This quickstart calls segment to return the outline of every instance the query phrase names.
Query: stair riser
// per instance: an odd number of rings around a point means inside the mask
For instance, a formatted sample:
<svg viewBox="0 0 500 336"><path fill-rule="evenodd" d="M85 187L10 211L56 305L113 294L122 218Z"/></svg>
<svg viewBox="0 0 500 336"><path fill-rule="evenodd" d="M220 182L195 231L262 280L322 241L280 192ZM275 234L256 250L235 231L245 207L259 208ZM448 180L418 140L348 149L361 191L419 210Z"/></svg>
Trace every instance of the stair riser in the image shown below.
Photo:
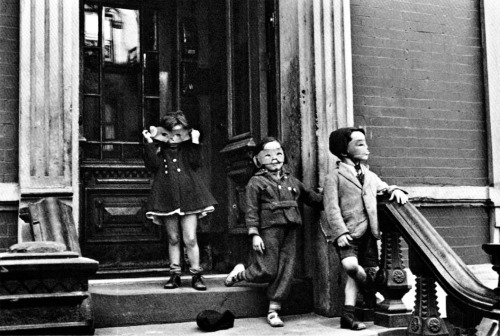
<svg viewBox="0 0 500 336"><path fill-rule="evenodd" d="M172 290L154 291L120 292L120 290L110 290L108 295L105 290L95 287L91 288L95 323L96 328L114 327L132 325L171 323L182 322L195 320L198 313L204 310L209 309L220 311L229 310L234 313L237 318L265 316L267 312L269 302L266 296L266 287L240 287L228 288L215 287L208 283L208 291L198 292L188 288L184 288ZM283 303L283 315L304 314L312 311L312 293L310 285L306 283L301 283L293 286L289 299Z"/></svg>

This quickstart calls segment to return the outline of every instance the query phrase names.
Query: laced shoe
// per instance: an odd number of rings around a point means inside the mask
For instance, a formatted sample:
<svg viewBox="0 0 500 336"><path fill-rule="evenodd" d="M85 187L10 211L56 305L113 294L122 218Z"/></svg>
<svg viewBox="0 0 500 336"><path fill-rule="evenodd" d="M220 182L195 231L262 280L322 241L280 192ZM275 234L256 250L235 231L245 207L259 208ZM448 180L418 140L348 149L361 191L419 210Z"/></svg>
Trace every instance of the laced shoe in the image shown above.
<svg viewBox="0 0 500 336"><path fill-rule="evenodd" d="M165 289L173 289L178 288L181 286L181 282L180 275L178 274L172 274L167 282L164 286Z"/></svg>
<svg viewBox="0 0 500 336"><path fill-rule="evenodd" d="M205 284L201 273L199 273L192 276L192 288L196 289L194 290L198 290L202 291L207 290L207 288Z"/></svg>

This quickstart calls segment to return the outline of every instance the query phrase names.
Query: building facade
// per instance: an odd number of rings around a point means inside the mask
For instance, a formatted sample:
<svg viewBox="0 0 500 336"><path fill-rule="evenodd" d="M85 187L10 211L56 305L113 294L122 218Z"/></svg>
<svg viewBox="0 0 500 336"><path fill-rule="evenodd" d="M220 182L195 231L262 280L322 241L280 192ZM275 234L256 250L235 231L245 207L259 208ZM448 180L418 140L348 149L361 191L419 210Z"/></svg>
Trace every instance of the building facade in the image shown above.
<svg viewBox="0 0 500 336"><path fill-rule="evenodd" d="M293 172L311 187L320 186L333 161L328 151L328 134L336 128L353 125L365 128L372 154L369 165L387 182L404 186L426 217L468 265L489 263L480 244L499 241L500 117L498 94L500 63L497 57L500 45L494 20L500 9L494 0L423 0L416 3L402 0L171 0L79 0L72 1L2 0L0 4L0 217L0 249L4 251L18 240L18 209L45 196L56 196L72 204L83 255L100 261L100 272L118 277L125 272L148 272L164 269L168 263L165 233L143 217L151 177L142 163L141 132L167 112L180 109L186 113L193 126L202 132L206 165L203 171L219 204L216 212L200 224L200 242L205 269L213 273L225 273L237 261L246 260L249 250L243 218L243 191L252 169L249 153L260 137L271 134L283 140ZM335 287L327 279L338 266L320 256L331 251L314 225L304 225L300 275L314 278L317 311L332 314ZM305 223L315 223L319 216L305 207Z"/></svg>

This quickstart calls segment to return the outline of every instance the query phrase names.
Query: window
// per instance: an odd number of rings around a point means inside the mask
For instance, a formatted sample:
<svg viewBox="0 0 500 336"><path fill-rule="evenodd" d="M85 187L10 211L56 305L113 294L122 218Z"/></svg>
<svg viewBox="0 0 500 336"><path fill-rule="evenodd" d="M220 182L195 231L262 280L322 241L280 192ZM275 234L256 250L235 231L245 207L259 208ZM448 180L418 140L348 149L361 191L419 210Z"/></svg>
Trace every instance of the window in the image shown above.
<svg viewBox="0 0 500 336"><path fill-rule="evenodd" d="M96 4L84 4L83 69L83 105L81 122L82 126L82 155L84 160L125 161L141 159L140 144L142 140L141 130L147 125L157 124L159 119L159 86L158 14L156 10L135 8L121 8Z"/></svg>

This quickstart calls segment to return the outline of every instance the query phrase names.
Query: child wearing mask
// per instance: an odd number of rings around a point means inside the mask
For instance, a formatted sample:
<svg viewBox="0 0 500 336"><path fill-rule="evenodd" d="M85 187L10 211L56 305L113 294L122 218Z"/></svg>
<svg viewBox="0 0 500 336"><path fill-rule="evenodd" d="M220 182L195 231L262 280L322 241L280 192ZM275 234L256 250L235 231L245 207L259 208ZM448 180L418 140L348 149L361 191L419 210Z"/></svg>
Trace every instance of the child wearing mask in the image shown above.
<svg viewBox="0 0 500 336"><path fill-rule="evenodd" d="M197 130L191 129L185 116L181 111L168 113L161 121L160 127L151 129L156 131L154 135L148 130L143 130L143 135L147 142L145 146L146 153L145 158L146 167L154 173L154 178L148 202L148 208L146 214L156 224L165 226L168 236L168 247L170 262L170 277L164 287L166 289L174 289L181 286L181 246L180 241L181 233L190 265L190 272L192 276L191 286L197 290L206 290L200 265L200 255L196 233L198 219L213 211L217 203L208 188L201 174L202 158L199 140L200 134ZM159 140L159 149L152 139Z"/></svg>
<svg viewBox="0 0 500 336"><path fill-rule="evenodd" d="M322 208L322 196L307 188L299 180L288 173L283 167L285 160L285 153L279 141L271 137L266 137L256 146L253 159L257 170L246 186L246 198L247 206L245 218L249 234L252 238L252 246L255 253L255 262L246 268L243 264L236 265L226 278L225 285L232 286L236 283L243 280L256 283L269 283L267 295L270 300L267 321L273 327L280 327L284 325L279 315L282 303L289 293L296 266L297 254L297 240L300 227L302 223L299 208L299 202L303 202L311 206Z"/></svg>
<svg viewBox="0 0 500 336"><path fill-rule="evenodd" d="M390 186L379 178L375 173L371 172L366 164L369 154L364 129L349 127L338 129L330 134L329 145L331 153L335 155L337 159L335 167L325 180L324 187L324 206L327 219L327 223L322 223L327 239L333 241L342 264L343 268L347 274L347 281L345 287L345 300L341 317L341 328L356 330L366 329L366 325L356 320L354 310L358 289L362 292L365 297L370 296L374 299L373 278L367 275L367 269L378 267L378 252L377 241L380 237L377 215L377 194L386 193L391 195L390 200L395 199L398 203L405 204L408 199L407 194L396 186Z"/></svg>

